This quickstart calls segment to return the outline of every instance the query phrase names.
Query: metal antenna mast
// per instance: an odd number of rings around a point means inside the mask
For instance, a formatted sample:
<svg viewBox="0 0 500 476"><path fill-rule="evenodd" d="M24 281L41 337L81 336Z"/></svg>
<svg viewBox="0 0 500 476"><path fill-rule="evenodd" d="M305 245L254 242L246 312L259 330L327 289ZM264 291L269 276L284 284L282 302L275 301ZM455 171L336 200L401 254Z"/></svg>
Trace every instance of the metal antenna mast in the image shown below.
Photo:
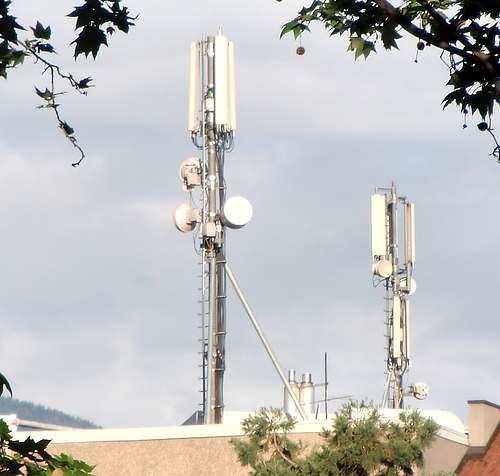
<svg viewBox="0 0 500 476"><path fill-rule="evenodd" d="M415 260L415 207L404 197L398 196L394 182L390 188L377 188L371 198L371 219L374 286L382 283L386 291L386 363L387 367L381 406L391 408L403 408L405 396L413 396L418 399L425 399L428 394L427 384L417 383L405 390L403 379L411 366L410 329L410 307L409 296L416 291L416 283L412 277ZM404 233L400 233L399 221L400 205L403 210Z"/></svg>
<svg viewBox="0 0 500 476"><path fill-rule="evenodd" d="M226 187L224 179L224 167L225 155L232 147L235 128L234 89L234 63L233 44L219 31L217 35L205 37L200 41L191 44L189 112L188 129L194 144L201 152L202 157L185 160L181 165L180 174L184 190L191 193L200 186L199 209L195 203L181 205L175 212L176 227L185 233L196 228L199 241L199 252L201 259L201 326L202 410L205 423L222 423L224 407L223 386L225 366L226 308L225 245L226 237L225 226L239 228L249 221L252 213L251 205L242 197L234 197L226 201ZM228 216L224 221L224 209Z"/></svg>
<svg viewBox="0 0 500 476"><path fill-rule="evenodd" d="M302 418L306 417L252 311L227 263L225 254L226 228L238 229L246 225L252 217L252 207L245 198L237 196L226 198L226 185L224 177L225 154L232 149L236 126L234 72L234 46L219 30L218 35L205 37L191 45L188 129L193 143L201 152L201 158L190 158L183 161L179 171L183 189L190 194L190 203L181 204L174 212L174 223L181 232L196 231L197 251L201 259L201 328L202 408L204 423L222 423L224 410L223 386L225 366L226 309L226 277L228 277L270 358ZM199 189L199 204L193 198L193 193Z"/></svg>

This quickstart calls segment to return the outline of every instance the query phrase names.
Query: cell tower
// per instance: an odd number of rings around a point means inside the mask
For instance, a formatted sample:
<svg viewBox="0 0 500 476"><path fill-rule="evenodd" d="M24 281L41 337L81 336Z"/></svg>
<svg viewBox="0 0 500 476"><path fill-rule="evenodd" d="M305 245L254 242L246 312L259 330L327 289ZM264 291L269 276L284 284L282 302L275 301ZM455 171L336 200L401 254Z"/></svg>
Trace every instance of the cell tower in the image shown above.
<svg viewBox="0 0 500 476"><path fill-rule="evenodd" d="M386 340L387 366L381 407L402 408L404 396L412 396L418 399L425 399L428 394L428 386L423 383L413 384L405 390L403 380L411 365L410 328L410 305L409 296L416 291L416 284L412 276L415 262L415 205L409 202L406 197L398 196L394 182L390 188L377 188L371 198L371 229L372 247L374 286L382 283L386 291ZM400 215L403 215L403 230L401 234L399 224Z"/></svg>
<svg viewBox="0 0 500 476"><path fill-rule="evenodd" d="M236 126L234 84L234 45L219 31L216 36L209 36L191 44L188 125L188 130L194 145L201 151L201 158L191 158L181 162L180 175L184 191L190 193L190 204L182 204L175 211L174 220L178 229L183 232L196 230L201 261L201 328L202 410L205 423L221 423L224 409L223 384L225 364L226 308L225 243L226 239L225 227L240 228L251 220L252 208L249 202L241 197L226 198L226 186L224 178L224 165L226 153L231 150ZM195 190L199 191L198 204L194 196Z"/></svg>
<svg viewBox="0 0 500 476"><path fill-rule="evenodd" d="M231 283L288 392L293 392L226 260L225 247L227 238L226 228L238 229L246 225L252 218L252 206L245 198L237 196L226 199L226 183L224 177L225 154L232 150L236 126L235 105L234 46L219 30L218 35L205 37L191 45L188 123L188 130L193 143L202 156L183 160L179 172L183 190L189 193L190 201L179 206L174 213L174 223L181 232L195 231L196 250L201 259L201 324L201 328L202 410L204 423L222 423L224 410L223 384L225 367L226 307L226 276ZM307 418L295 394L290 395L302 418Z"/></svg>

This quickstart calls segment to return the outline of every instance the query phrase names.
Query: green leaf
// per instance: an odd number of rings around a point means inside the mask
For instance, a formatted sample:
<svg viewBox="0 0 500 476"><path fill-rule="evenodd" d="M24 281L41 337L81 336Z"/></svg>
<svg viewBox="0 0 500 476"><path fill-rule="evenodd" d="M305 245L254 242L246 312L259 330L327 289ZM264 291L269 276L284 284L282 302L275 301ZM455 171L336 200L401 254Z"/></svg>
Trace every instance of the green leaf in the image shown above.
<svg viewBox="0 0 500 476"><path fill-rule="evenodd" d="M88 77L83 79L78 82L78 88L83 89L87 89L85 88L93 87L89 84L92 80L92 78L90 77Z"/></svg>
<svg viewBox="0 0 500 476"><path fill-rule="evenodd" d="M392 48L398 49L397 42L396 40L402 37L397 31L394 25L387 21L382 28L381 37L384 47L389 50Z"/></svg>
<svg viewBox="0 0 500 476"><path fill-rule="evenodd" d="M100 48L102 44L107 45L106 33L96 26L85 26L82 30L77 38L70 44L75 44L74 56L75 60L80 54L84 54L86 58L91 53L95 60Z"/></svg>
<svg viewBox="0 0 500 476"><path fill-rule="evenodd" d="M12 397L12 390L10 385L8 381L5 376L1 373L0 374L0 396L3 394L4 388L5 387Z"/></svg>
<svg viewBox="0 0 500 476"><path fill-rule="evenodd" d="M133 26L134 24L131 20L135 19L129 15L129 11L127 7L120 7L119 2L115 1L112 8L112 16L111 20L114 25L120 30L128 34L130 26Z"/></svg>
<svg viewBox="0 0 500 476"><path fill-rule="evenodd" d="M7 16L8 14L8 8L11 2L10 0L0 0L0 16Z"/></svg>
<svg viewBox="0 0 500 476"><path fill-rule="evenodd" d="M71 17L77 17L76 27L75 29L85 28L91 26L99 26L112 20L112 13L107 9L103 7L103 3L99 0L85 0L84 5L75 8L71 13L66 16Z"/></svg>
<svg viewBox="0 0 500 476"><path fill-rule="evenodd" d="M51 27L49 26L48 25L45 29L43 26L38 20L34 29L32 26L31 28L35 37L40 39L49 40L51 36Z"/></svg>
<svg viewBox="0 0 500 476"><path fill-rule="evenodd" d="M376 51L374 43L370 41L365 41L364 47L362 53L364 55L365 59L369 56L369 54Z"/></svg>
<svg viewBox="0 0 500 476"><path fill-rule="evenodd" d="M458 104L456 105L463 103L464 98L467 93L466 92L464 88L459 88L457 89L456 89L450 93L444 98L442 102L443 106L443 109L447 107L449 105L454 101Z"/></svg>
<svg viewBox="0 0 500 476"><path fill-rule="evenodd" d="M285 24L282 28L280 35L280 39L281 38L286 34L293 30L297 24L297 21L294 20Z"/></svg>
<svg viewBox="0 0 500 476"><path fill-rule="evenodd" d="M9 15L0 17L0 38L13 43L17 43L17 34L16 30L26 30L16 22L16 17L15 17Z"/></svg>
<svg viewBox="0 0 500 476"><path fill-rule="evenodd" d="M362 55L367 58L371 52L375 52L376 51L374 43L370 41L364 39L360 37L351 37L349 44L348 51L354 51L355 55L355 59Z"/></svg>
<svg viewBox="0 0 500 476"><path fill-rule="evenodd" d="M35 49L39 52L55 53L55 51L54 47L50 44L49 43L37 42L34 46Z"/></svg>
<svg viewBox="0 0 500 476"><path fill-rule="evenodd" d="M7 41L4 41L0 43L0 60L9 57L11 53L11 49Z"/></svg>
<svg viewBox="0 0 500 476"><path fill-rule="evenodd" d="M294 33L294 38L296 39L305 31L310 31L309 27L303 23L301 23L296 20L294 20L290 22L286 24L285 24L281 32L280 37L281 38L286 34L290 32Z"/></svg>
<svg viewBox="0 0 500 476"><path fill-rule="evenodd" d="M355 59L357 59L363 53L365 42L365 40L360 37L351 37L350 40L349 44L348 51L354 51L355 55Z"/></svg>
<svg viewBox="0 0 500 476"><path fill-rule="evenodd" d="M37 88L35 87L36 94L43 99L48 101L52 100L54 96L53 95L51 91L47 88L43 92Z"/></svg>
<svg viewBox="0 0 500 476"><path fill-rule="evenodd" d="M55 468L59 468L63 470L64 476L84 476L91 475L93 470L96 466L91 466L80 460L74 459L71 455L63 454L53 456L52 461Z"/></svg>
<svg viewBox="0 0 500 476"><path fill-rule="evenodd" d="M10 430L6 422L2 419L0 419L0 441L4 442L5 441L11 439L11 435Z"/></svg>

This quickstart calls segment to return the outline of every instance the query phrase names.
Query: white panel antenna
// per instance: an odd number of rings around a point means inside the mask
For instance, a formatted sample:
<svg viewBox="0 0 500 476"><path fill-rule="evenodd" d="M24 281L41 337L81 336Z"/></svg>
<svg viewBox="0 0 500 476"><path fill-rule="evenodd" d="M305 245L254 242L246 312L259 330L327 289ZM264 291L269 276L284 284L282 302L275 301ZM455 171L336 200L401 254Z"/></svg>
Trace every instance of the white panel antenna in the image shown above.
<svg viewBox="0 0 500 476"><path fill-rule="evenodd" d="M219 33L215 38L215 91L215 122L217 126L226 128L230 130L228 99L230 94L229 85L229 46L227 38L219 32Z"/></svg>
<svg viewBox="0 0 500 476"><path fill-rule="evenodd" d="M372 251L372 255L375 257L385 257L388 253L387 249L388 239L387 233L386 198L385 194L375 194L371 196L371 229Z"/></svg>
<svg viewBox="0 0 500 476"><path fill-rule="evenodd" d="M405 203L405 244L406 242L405 256L407 263L409 263L413 266L415 262L415 209L414 204L410 203Z"/></svg>
<svg viewBox="0 0 500 476"><path fill-rule="evenodd" d="M229 127L231 131L235 131L236 127L235 88L235 67L234 44L230 40L228 48L228 80L229 84L228 91L229 115Z"/></svg>
<svg viewBox="0 0 500 476"><path fill-rule="evenodd" d="M401 359L401 343L402 339L401 316L401 300L399 296L395 295L393 298L392 323L392 340L391 344L392 350L392 355L394 359Z"/></svg>
<svg viewBox="0 0 500 476"><path fill-rule="evenodd" d="M409 367L411 367L411 326L410 305L410 301L407 299L405 299L404 314L404 328L406 333L404 341L405 343L405 354L408 360Z"/></svg>
<svg viewBox="0 0 500 476"><path fill-rule="evenodd" d="M194 133L199 130L200 123L199 112L199 107L200 103L199 98L200 79L199 62L199 45L196 41L191 44L190 55L190 66L189 89L188 116L188 130L190 133Z"/></svg>

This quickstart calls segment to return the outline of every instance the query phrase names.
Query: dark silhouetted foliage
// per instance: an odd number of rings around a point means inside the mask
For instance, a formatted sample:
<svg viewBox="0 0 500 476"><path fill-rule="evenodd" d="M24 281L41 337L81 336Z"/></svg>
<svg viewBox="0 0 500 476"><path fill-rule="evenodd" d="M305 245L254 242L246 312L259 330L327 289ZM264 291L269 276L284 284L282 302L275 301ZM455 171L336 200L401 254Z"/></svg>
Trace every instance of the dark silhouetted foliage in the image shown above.
<svg viewBox="0 0 500 476"><path fill-rule="evenodd" d="M500 101L500 0L403 0L393 4L387 0L314 0L310 5L301 9L296 18L284 25L281 36L291 32L296 38L309 29L311 23L320 22L332 37L346 35L349 50L353 51L355 58L362 56L366 58L380 47L390 50L398 50L398 41L405 35L415 39L417 52L421 54L428 48L438 49L449 71L447 86L453 88L442 100L443 108L455 103L463 114L478 114L482 119L480 130L489 132L496 144L492 155L500 161L500 147L493 133L491 118L495 107Z"/></svg>

